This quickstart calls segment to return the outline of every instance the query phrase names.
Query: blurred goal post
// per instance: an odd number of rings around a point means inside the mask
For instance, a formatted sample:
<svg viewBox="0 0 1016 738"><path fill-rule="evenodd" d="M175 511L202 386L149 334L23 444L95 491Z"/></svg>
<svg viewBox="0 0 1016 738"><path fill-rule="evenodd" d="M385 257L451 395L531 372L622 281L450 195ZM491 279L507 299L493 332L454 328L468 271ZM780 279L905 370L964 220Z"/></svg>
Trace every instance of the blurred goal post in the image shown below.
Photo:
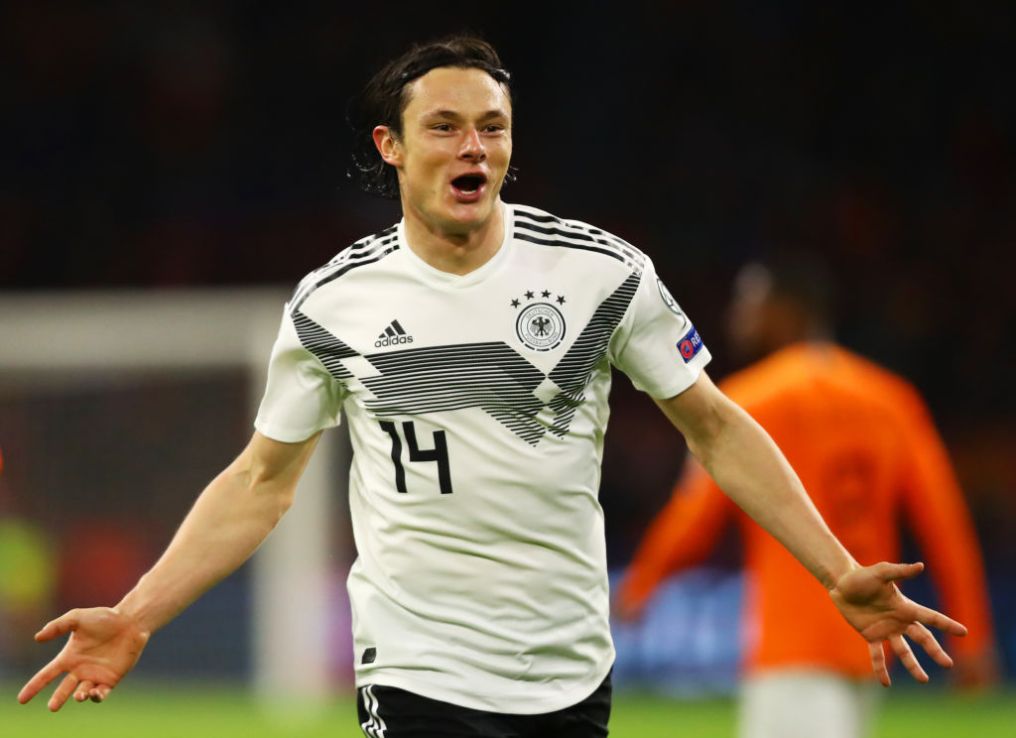
<svg viewBox="0 0 1016 738"><path fill-rule="evenodd" d="M249 376L251 422L264 389L269 353L278 329L287 292L273 289L0 293L0 380L6 383L59 381L66 384L102 372L187 372L236 368ZM336 434L326 433L301 481L295 505L253 559L252 652L256 687L266 696L279 700L322 701L329 695L332 683L329 664L329 554L340 526L331 523L340 512L334 501L345 499L347 455ZM180 493L198 495L199 489ZM223 468L232 460L222 459Z"/></svg>

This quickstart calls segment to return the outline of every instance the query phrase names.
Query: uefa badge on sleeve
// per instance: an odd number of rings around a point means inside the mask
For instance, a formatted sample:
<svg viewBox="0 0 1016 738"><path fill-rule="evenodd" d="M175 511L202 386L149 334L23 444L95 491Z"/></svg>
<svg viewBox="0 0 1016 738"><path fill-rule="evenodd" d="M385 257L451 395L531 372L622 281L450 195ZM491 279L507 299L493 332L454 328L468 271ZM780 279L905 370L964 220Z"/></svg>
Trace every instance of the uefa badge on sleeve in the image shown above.
<svg viewBox="0 0 1016 738"><path fill-rule="evenodd" d="M693 325L682 339L677 342L676 346L681 356L685 363L690 362L702 348L703 344L702 339Z"/></svg>

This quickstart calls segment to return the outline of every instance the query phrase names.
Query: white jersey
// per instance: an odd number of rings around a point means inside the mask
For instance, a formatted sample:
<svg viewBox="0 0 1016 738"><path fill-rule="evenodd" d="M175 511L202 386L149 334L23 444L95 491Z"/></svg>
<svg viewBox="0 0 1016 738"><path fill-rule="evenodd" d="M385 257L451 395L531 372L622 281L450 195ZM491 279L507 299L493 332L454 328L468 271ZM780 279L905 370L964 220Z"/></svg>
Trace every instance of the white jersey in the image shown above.
<svg viewBox="0 0 1016 738"><path fill-rule="evenodd" d="M551 712L581 701L597 688L613 664L603 518L598 492L612 364L653 397L669 398L691 386L710 357L692 324L656 276L651 260L631 245L599 229L524 206L505 205L505 235L500 250L482 267L462 277L434 269L407 247L403 223L358 242L303 280L289 303L271 359L267 389L255 425L262 435L295 443L347 417L354 453L350 477L351 518L358 555L348 579L353 618L357 685L383 684L474 709L521 714Z"/></svg>

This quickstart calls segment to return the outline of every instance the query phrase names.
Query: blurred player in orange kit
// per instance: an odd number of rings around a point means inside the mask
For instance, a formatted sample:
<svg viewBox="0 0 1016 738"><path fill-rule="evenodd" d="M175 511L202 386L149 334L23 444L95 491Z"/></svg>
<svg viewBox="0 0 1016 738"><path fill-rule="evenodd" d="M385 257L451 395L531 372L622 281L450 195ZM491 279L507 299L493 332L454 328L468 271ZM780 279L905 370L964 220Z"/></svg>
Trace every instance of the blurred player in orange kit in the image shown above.
<svg viewBox="0 0 1016 738"><path fill-rule="evenodd" d="M761 359L722 382L721 388L765 427L787 457L831 529L862 564L900 557L900 524L906 521L922 547L945 608L970 627L967 638L953 640L958 682L969 686L989 684L998 678L982 562L972 525L946 451L921 398L907 381L830 342L826 316L827 291L821 270L803 262L791 262L769 269L756 264L742 270L736 284L729 326L733 348L744 359ZM694 461L674 490L673 498L648 529L622 584L617 603L622 617L638 615L664 577L699 562L716 543L728 522L736 520L744 545L748 582L745 618L749 638L740 719L741 738L856 737L867 734L875 697L868 650L838 615L825 590L772 537L743 514Z"/></svg>

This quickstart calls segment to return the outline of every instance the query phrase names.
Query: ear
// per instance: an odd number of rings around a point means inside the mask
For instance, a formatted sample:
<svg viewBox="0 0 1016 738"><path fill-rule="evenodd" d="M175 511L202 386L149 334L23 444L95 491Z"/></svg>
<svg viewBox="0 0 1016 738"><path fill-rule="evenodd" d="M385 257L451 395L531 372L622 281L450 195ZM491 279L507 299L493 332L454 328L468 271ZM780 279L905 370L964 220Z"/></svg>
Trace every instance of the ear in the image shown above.
<svg viewBox="0 0 1016 738"><path fill-rule="evenodd" d="M402 149L399 140L389 126L379 125L372 130L372 137L375 145L382 159L388 164L397 167L402 163Z"/></svg>

